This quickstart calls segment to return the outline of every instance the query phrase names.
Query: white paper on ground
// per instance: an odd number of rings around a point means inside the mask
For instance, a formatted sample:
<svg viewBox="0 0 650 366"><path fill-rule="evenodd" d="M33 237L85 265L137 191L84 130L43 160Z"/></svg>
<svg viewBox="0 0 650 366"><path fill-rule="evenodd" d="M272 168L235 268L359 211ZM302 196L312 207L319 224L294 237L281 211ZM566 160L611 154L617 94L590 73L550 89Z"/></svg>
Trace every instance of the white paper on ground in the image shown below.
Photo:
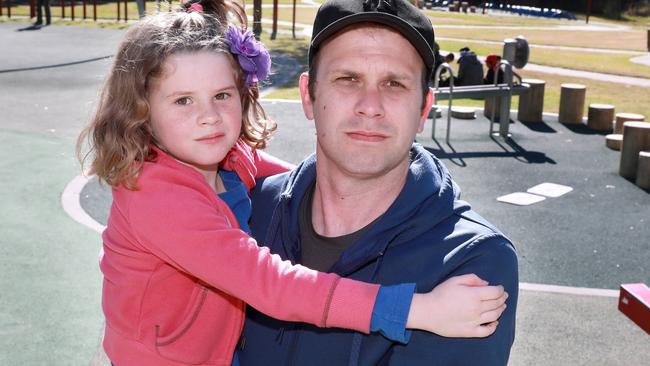
<svg viewBox="0 0 650 366"><path fill-rule="evenodd" d="M540 202L546 199L545 197L533 194L520 192L513 193L498 197L497 200L501 202L508 203L516 205L525 206Z"/></svg>
<svg viewBox="0 0 650 366"><path fill-rule="evenodd" d="M529 193L554 198L559 197L573 190L573 187L552 183L542 183L531 188L526 191Z"/></svg>

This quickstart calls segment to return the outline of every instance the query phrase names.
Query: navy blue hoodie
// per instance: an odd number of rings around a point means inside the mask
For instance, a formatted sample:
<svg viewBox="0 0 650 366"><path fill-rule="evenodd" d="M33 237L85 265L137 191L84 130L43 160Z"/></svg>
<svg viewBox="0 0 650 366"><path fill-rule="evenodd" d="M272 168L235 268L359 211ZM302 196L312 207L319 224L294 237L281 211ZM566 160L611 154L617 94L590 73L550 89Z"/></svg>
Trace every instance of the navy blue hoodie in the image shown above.
<svg viewBox="0 0 650 366"><path fill-rule="evenodd" d="M379 334L365 335L351 331L336 329L321 329L307 324L284 322L270 318L249 307L239 353L241 365L472 365L506 365L514 338L518 282L517 260L515 250L507 238L473 211L467 203L459 200L460 191L441 162L418 144L414 144L411 150L411 162L405 186L389 209L362 237L345 251L329 271L354 279L387 285L416 282L418 292L427 292L451 276L474 273L491 284L502 284L509 294L506 310L499 320L497 331L487 338L448 338L417 330L406 345L391 341ZM260 180L253 194L253 210L251 221L253 236L272 251L295 263L300 263L299 208L301 199L316 179L315 155L311 155L292 172Z"/></svg>

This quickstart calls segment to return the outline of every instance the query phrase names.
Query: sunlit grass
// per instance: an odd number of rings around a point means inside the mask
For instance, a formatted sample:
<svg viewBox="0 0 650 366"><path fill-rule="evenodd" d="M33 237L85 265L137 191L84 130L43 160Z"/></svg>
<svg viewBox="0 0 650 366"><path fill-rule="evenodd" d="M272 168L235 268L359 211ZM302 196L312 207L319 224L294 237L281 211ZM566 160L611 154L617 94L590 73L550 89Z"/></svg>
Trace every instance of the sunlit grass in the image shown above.
<svg viewBox="0 0 650 366"><path fill-rule="evenodd" d="M553 30L549 29L542 30L532 29L459 29L441 28L436 30L436 36L441 37L480 40L497 41L501 42L506 38L513 38L521 34L532 44L576 47L591 48L598 48L631 50L643 52L647 51L647 36L645 31L638 30L616 31Z"/></svg>
<svg viewBox="0 0 650 366"><path fill-rule="evenodd" d="M622 54L610 54L602 53L531 48L529 62L536 64L572 69L628 76L650 78L650 67L629 61L630 59L644 53L636 55ZM489 53L501 54L503 49L501 45L493 44L460 42L454 41L439 41L441 50L457 52L461 48L467 46L480 55L486 56Z"/></svg>

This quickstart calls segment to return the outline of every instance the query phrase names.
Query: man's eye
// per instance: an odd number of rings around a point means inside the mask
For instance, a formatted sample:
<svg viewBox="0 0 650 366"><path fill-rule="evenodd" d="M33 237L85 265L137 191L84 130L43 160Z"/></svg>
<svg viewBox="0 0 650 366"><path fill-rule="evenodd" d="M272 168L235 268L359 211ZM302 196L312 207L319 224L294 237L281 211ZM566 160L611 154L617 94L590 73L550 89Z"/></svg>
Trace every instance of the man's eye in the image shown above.
<svg viewBox="0 0 650 366"><path fill-rule="evenodd" d="M402 88L404 85L398 81L390 80L386 83L388 87L395 88Z"/></svg>
<svg viewBox="0 0 650 366"><path fill-rule="evenodd" d="M192 104L192 102L191 98L187 97L182 97L184 98L180 98L175 101L175 104L182 105L188 105Z"/></svg>
<svg viewBox="0 0 650 366"><path fill-rule="evenodd" d="M357 80L357 78L353 76L343 76L345 77L340 77L336 79L337 81L349 83L356 82Z"/></svg>
<svg viewBox="0 0 650 366"><path fill-rule="evenodd" d="M230 94L225 92L221 93L219 93L215 95L215 99L218 100L225 100L229 98L230 98Z"/></svg>

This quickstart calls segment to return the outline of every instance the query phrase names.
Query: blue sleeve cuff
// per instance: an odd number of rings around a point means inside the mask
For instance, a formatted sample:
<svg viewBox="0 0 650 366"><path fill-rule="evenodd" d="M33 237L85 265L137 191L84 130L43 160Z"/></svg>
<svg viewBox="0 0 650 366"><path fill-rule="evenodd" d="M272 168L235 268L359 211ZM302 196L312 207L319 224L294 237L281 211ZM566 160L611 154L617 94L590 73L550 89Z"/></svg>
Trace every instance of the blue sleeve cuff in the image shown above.
<svg viewBox="0 0 650 366"><path fill-rule="evenodd" d="M399 342L403 344L407 344L411 337L412 331L406 329L406 325L411 303L415 289L414 283L389 286L381 286L378 292L372 314L370 328L370 332L379 332L385 337L393 341Z"/></svg>

